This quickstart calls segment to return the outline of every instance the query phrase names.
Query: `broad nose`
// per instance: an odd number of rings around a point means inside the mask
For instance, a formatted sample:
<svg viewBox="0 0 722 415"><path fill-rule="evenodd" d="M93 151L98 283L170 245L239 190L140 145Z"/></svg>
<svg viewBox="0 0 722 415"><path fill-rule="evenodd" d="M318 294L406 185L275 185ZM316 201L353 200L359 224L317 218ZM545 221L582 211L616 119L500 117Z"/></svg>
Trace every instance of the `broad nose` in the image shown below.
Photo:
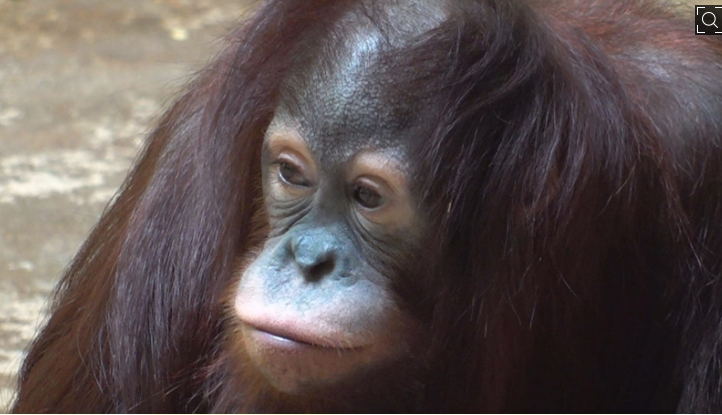
<svg viewBox="0 0 722 415"><path fill-rule="evenodd" d="M313 232L299 235L291 239L290 244L291 251L295 262L298 266L306 280L313 281L318 281L326 277L339 273L338 267L337 267L340 248L340 242L327 232Z"/></svg>

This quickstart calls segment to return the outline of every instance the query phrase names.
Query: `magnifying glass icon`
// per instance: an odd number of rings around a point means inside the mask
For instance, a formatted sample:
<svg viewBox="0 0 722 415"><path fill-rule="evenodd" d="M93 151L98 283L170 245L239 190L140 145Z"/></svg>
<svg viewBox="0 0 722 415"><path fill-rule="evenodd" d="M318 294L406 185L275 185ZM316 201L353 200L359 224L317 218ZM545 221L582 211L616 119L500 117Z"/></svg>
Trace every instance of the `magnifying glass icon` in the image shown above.
<svg viewBox="0 0 722 415"><path fill-rule="evenodd" d="M701 22L706 26L713 26L719 29L719 28L716 24L716 16L714 13L710 12L705 12L701 17ZM713 16L713 19L711 23L705 23L704 18L708 14Z"/></svg>

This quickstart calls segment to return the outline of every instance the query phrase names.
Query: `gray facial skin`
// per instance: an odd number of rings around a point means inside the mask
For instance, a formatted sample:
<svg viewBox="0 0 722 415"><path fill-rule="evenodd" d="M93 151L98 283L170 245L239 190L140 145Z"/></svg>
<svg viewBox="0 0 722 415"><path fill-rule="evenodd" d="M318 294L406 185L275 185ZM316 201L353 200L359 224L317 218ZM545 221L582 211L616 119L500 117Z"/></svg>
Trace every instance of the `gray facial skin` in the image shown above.
<svg viewBox="0 0 722 415"><path fill-rule="evenodd" d="M361 14L347 15L338 28L338 36L332 37L323 56L290 77L283 92L281 102L265 136L262 160L264 194L270 233L260 254L244 269L236 300L236 311L244 326L243 338L250 357L271 384L281 391L296 395L373 370L406 355L413 346L410 336L418 323L403 311L391 288L399 269L414 256L415 248L424 232L423 221L411 184L414 172L408 151L414 142L417 113L426 98L416 91L396 85L393 69L384 63L384 58L439 24L443 10L417 2L390 2L382 18L408 14L409 9L426 17L421 23L401 20L383 31Z"/></svg>

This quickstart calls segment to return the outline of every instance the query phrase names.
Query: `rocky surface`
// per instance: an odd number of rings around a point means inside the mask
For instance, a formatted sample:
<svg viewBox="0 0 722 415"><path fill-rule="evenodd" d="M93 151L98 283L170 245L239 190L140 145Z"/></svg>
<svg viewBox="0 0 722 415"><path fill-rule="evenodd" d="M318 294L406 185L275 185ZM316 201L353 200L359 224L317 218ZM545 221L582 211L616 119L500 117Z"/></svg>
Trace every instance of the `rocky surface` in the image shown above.
<svg viewBox="0 0 722 415"><path fill-rule="evenodd" d="M221 46L220 37L236 23L249 15L253 3L248 0L137 0L111 1L78 0L0 0L0 413L12 398L16 375L25 347L45 318L44 312L52 287L120 184L152 122L174 94Z"/></svg>

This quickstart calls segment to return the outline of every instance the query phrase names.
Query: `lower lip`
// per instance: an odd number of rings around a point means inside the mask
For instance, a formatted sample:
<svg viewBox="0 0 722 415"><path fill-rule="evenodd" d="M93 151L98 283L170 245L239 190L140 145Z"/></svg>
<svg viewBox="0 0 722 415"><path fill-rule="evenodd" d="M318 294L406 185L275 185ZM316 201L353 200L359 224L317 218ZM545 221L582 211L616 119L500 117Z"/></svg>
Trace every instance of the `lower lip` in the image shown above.
<svg viewBox="0 0 722 415"><path fill-rule="evenodd" d="M364 366L367 354L364 348L336 348L316 345L264 331L248 325L244 325L242 332L246 349L250 357L271 384L281 391L293 394L303 393L317 386L327 386L348 376Z"/></svg>
<svg viewBox="0 0 722 415"><path fill-rule="evenodd" d="M258 329L250 327L247 330L247 334L252 338L254 342L262 347L267 348L276 349L288 352L300 352L306 350L317 349L322 350L327 348L318 346L308 343L285 337Z"/></svg>
<svg viewBox="0 0 722 415"><path fill-rule="evenodd" d="M326 345L312 343L287 337L260 329L246 324L244 329L246 335L251 337L254 342L263 347L267 347L291 352L309 351L313 350L318 351L326 351L338 353L339 351L346 352L358 351L363 347L337 347Z"/></svg>

